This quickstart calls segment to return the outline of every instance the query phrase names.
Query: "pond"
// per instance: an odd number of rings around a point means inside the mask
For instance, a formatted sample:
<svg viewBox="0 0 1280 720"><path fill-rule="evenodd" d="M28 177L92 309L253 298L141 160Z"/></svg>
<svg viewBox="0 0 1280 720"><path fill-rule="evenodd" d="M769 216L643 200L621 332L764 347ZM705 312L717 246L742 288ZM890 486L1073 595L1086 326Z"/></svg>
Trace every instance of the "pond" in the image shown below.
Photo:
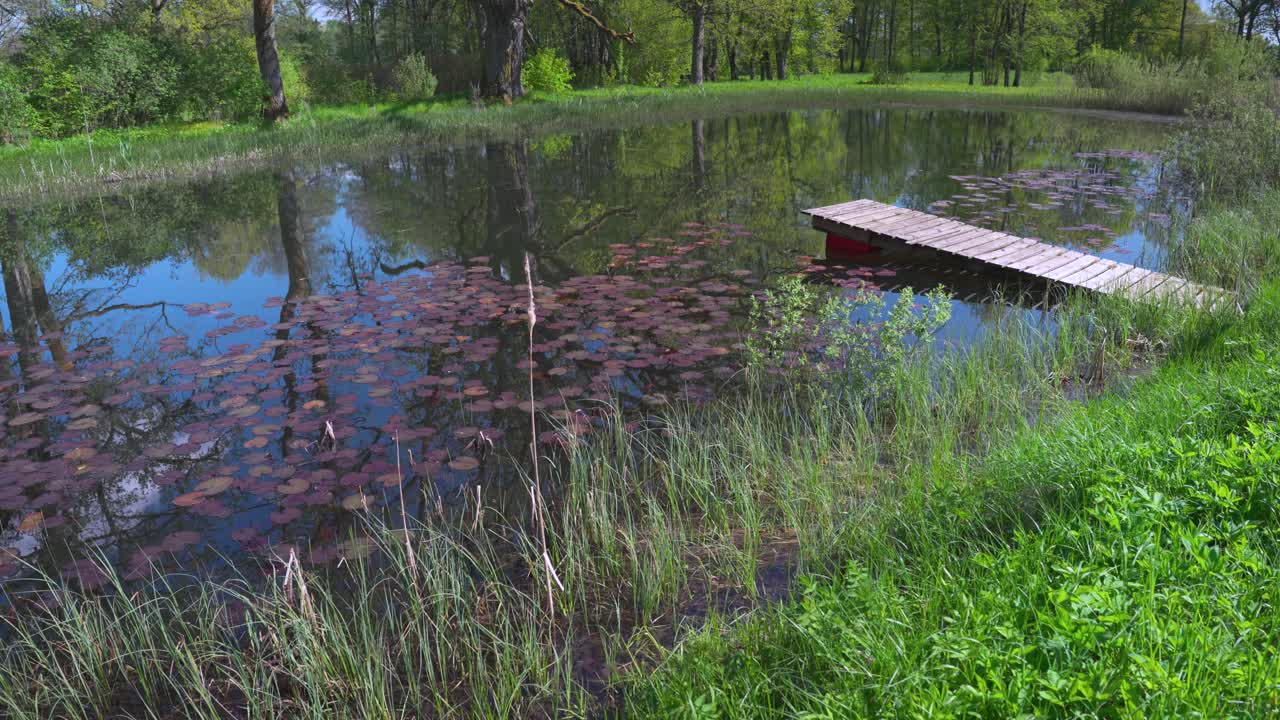
<svg viewBox="0 0 1280 720"><path fill-rule="evenodd" d="M641 416L673 398L709 398L736 375L750 296L780 274L809 271L815 282L884 289L947 287L957 296L943 342L980 343L996 281L883 254L847 268L822 262L823 237L808 228L802 209L862 197L927 210L1152 267L1160 266L1172 231L1152 199L1160 171L1149 151L1162 142L1162 125L1078 114L1010 113L903 108L774 113L507 143L405 152L277 168L3 211L4 336L0 345L0 577L19 574L25 561L92 587L103 579L90 560L100 552L132 578L297 550L306 563L329 564L352 550L344 539L363 513L399 509L421 516L471 488L504 485L515 457L527 457L533 403L546 418L535 440L548 447L592 428L599 407L618 401ZM528 335L525 257L529 258L538 323ZM1045 322L1046 310L1027 307L1028 322Z"/></svg>

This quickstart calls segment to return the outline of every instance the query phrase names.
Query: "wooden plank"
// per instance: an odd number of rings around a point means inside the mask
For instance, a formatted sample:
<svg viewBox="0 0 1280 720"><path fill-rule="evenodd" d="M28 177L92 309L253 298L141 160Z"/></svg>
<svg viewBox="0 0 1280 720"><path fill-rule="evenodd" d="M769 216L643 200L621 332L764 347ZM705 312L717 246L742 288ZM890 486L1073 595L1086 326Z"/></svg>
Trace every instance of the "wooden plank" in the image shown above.
<svg viewBox="0 0 1280 720"><path fill-rule="evenodd" d="M950 247L947 251L967 257L972 258L977 254L988 252L1008 246L1018 242L1021 238L1000 233L994 233L993 235L967 243L959 243Z"/></svg>
<svg viewBox="0 0 1280 720"><path fill-rule="evenodd" d="M1098 262L1092 264L1069 275L1064 276L1058 279L1059 283L1081 287L1085 287L1084 283L1091 279L1111 270L1120 264L1114 261L1098 258Z"/></svg>
<svg viewBox="0 0 1280 720"><path fill-rule="evenodd" d="M931 236L917 241L913 240L908 242L908 244L916 244L934 249L942 249L950 245L981 233L981 229L966 226L959 230L943 233L936 236Z"/></svg>
<svg viewBox="0 0 1280 720"><path fill-rule="evenodd" d="M812 221L812 227L817 230L834 234L844 237L853 237L860 239L868 234L857 228L833 222L823 218L815 216Z"/></svg>
<svg viewBox="0 0 1280 720"><path fill-rule="evenodd" d="M806 209L801 212L811 216L830 214L835 211L865 206L875 203L866 199L860 199L836 204Z"/></svg>
<svg viewBox="0 0 1280 720"><path fill-rule="evenodd" d="M894 218L877 221L864 225L868 229L881 234L895 234L899 232L908 232L917 228L924 228L943 221L939 218L929 216L928 220L912 216L899 216Z"/></svg>
<svg viewBox="0 0 1280 720"><path fill-rule="evenodd" d="M1133 267L1131 271L1122 277L1102 285L1097 288L1099 292L1114 294L1119 294L1124 292L1138 282L1153 274L1151 271L1141 268Z"/></svg>
<svg viewBox="0 0 1280 720"><path fill-rule="evenodd" d="M1106 271L1100 275L1081 283L1081 286L1091 290L1099 290L1105 285L1120 282L1124 276L1136 270L1134 266L1119 263L1113 268Z"/></svg>
<svg viewBox="0 0 1280 720"><path fill-rule="evenodd" d="M1173 276L1167 276L1166 280L1157 287L1152 292L1148 297L1152 300L1177 299L1183 287L1187 285L1187 280Z"/></svg>
<svg viewBox="0 0 1280 720"><path fill-rule="evenodd" d="M906 210L893 206L869 206L861 208L856 208L843 212L825 215L826 219L848 225L858 225L864 222L883 217L897 216Z"/></svg>
<svg viewBox="0 0 1280 720"><path fill-rule="evenodd" d="M1029 268L1042 263L1048 260L1066 255L1069 251L1065 248L1056 246L1046 246L1042 252L1030 255L1003 265L1005 267L1012 270L1025 271Z"/></svg>
<svg viewBox="0 0 1280 720"><path fill-rule="evenodd" d="M1001 249L1003 254L987 253L977 258L1001 268L1010 268L1013 263L1038 255L1050 252L1055 248L1033 241L1027 241L1026 246L1019 248L1008 247ZM988 254L995 257L987 258Z"/></svg>
<svg viewBox="0 0 1280 720"><path fill-rule="evenodd" d="M1143 298L1150 292L1165 282L1170 277L1162 273L1149 272L1147 275L1138 280L1130 286L1115 293L1136 300Z"/></svg>
<svg viewBox="0 0 1280 720"><path fill-rule="evenodd" d="M1037 276L1042 278L1046 273L1078 260L1083 254L1073 251L1068 252L1056 257L1048 259L1024 270L1027 274Z"/></svg>
<svg viewBox="0 0 1280 720"><path fill-rule="evenodd" d="M1084 254L1078 259L1057 268L1051 271L1042 274L1043 278L1053 281L1058 281L1079 271L1101 262L1101 259L1093 255Z"/></svg>
<svg viewBox="0 0 1280 720"><path fill-rule="evenodd" d="M992 232L982 228L974 228L967 232L955 235L948 238L946 240L930 243L929 247L938 250L947 250L952 247L960 244L970 242L976 238L990 236Z"/></svg>
<svg viewBox="0 0 1280 720"><path fill-rule="evenodd" d="M907 238L907 242L914 243L969 229L972 227L948 218L945 224L934 226L912 234Z"/></svg>
<svg viewBox="0 0 1280 720"><path fill-rule="evenodd" d="M1038 248L1043 248L1042 244L1025 238L1018 238L1021 242L1018 244L1005 246L995 250L984 251L974 255L974 259L993 264L998 264L1002 260L1011 259L1015 254Z"/></svg>

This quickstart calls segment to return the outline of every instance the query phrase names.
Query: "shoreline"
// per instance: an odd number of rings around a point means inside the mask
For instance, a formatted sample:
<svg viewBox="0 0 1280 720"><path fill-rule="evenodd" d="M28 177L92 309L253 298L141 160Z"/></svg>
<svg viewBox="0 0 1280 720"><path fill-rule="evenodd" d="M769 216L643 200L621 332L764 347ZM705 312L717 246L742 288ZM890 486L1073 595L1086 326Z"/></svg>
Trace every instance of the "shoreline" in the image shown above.
<svg viewBox="0 0 1280 720"><path fill-rule="evenodd" d="M416 148L540 138L556 134L636 127L763 112L850 109L860 107L1001 111L1063 112L1106 120L1172 124L1179 116L1136 111L1105 92L1070 88L1060 83L1015 88L971 86L941 74L928 74L901 86L870 85L861 75L812 76L783 81L722 81L701 87L650 88L633 86L577 90L554 96L529 98L511 106L489 106L478 110L461 98L443 98L426 103L312 108L276 129L249 124L194 123L154 126L35 143L24 147L0 148L0 203L26 205L51 200L65 200L165 182L191 181L267 166L275 162L347 157L410 145Z"/></svg>

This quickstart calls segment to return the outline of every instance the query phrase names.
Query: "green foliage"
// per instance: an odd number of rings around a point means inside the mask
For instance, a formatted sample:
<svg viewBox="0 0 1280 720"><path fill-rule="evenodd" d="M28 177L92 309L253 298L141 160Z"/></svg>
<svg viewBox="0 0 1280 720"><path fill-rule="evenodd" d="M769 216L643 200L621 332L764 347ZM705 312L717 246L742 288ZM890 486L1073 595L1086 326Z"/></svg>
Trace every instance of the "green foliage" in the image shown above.
<svg viewBox="0 0 1280 720"><path fill-rule="evenodd" d="M144 34L134 34L78 16L54 16L37 22L28 37L28 47L21 59L23 71L32 82L28 100L39 118L39 125L48 133L59 136L92 130L100 126L117 127L154 121L166 116L176 106L179 90L179 69L172 59L170 49L163 40Z"/></svg>
<svg viewBox="0 0 1280 720"><path fill-rule="evenodd" d="M6 62L0 61L0 144L16 143L26 140L37 130L35 112L28 101L23 77L19 70Z"/></svg>
<svg viewBox="0 0 1280 720"><path fill-rule="evenodd" d="M398 99L405 101L419 100L429 98L434 95L438 83L437 79L430 69L424 56L417 53L406 56L398 63L393 74L393 80Z"/></svg>
<svg viewBox="0 0 1280 720"><path fill-rule="evenodd" d="M1095 88L1112 90L1131 87L1141 83L1145 77L1149 66L1145 61L1122 52L1102 48L1095 45L1082 55L1076 63L1072 72L1078 87Z"/></svg>
<svg viewBox="0 0 1280 720"><path fill-rule="evenodd" d="M555 49L543 47L527 59L521 70L522 84L530 91L546 93L566 92L572 88L573 72L567 59Z"/></svg>
<svg viewBox="0 0 1280 720"><path fill-rule="evenodd" d="M253 119L260 116L263 104L262 98L267 91L258 68L254 41L249 37L229 37L201 47L188 48L184 59L182 106L184 114L191 117L221 119ZM310 90L300 66L290 53L280 51L280 67L287 100L292 108L300 109L310 97Z"/></svg>
<svg viewBox="0 0 1280 720"><path fill-rule="evenodd" d="M1174 170L1182 181L1198 192L1209 196L1240 197L1280 183L1280 117L1275 106L1253 93L1241 94L1229 91L1213 94L1192 108L1189 119L1175 139L1170 154Z"/></svg>
<svg viewBox="0 0 1280 720"><path fill-rule="evenodd" d="M808 381L833 385L842 392L868 390L874 394L897 382L927 344L927 340L950 319L950 301L943 290L937 289L926 294L927 303L918 305L911 289L904 289L889 307L882 292L865 289L829 293L817 290L800 277L792 276L782 279L777 287L753 297L749 318L752 328L746 340L747 365L754 373L782 377L787 384Z"/></svg>

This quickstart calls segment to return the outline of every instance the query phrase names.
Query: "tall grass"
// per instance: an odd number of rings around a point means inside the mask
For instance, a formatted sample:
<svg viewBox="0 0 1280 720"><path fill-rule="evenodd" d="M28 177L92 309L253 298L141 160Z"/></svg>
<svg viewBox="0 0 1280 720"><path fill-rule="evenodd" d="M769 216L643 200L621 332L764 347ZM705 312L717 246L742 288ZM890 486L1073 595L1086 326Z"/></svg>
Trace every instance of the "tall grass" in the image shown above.
<svg viewBox="0 0 1280 720"><path fill-rule="evenodd" d="M1280 672L1274 651L1280 632L1269 600L1280 575L1275 517L1280 474L1280 332L1280 285L1271 284L1246 316L1214 342L1138 384L1132 393L1116 394L1062 418L1053 428L1020 433L963 482L892 514L878 514L858 532L848 565L808 584L798 601L754 617L728 635L707 631L688 641L659 674L637 674L627 698L634 716L745 718L786 717L1270 717L1276 713Z"/></svg>
<svg viewBox="0 0 1280 720"><path fill-rule="evenodd" d="M1260 278L1273 277L1280 273L1280 190L1264 187L1248 196L1194 218L1187 227L1182 241L1170 257L1170 265L1174 273L1233 290L1246 300L1258 291Z"/></svg>
<svg viewBox="0 0 1280 720"><path fill-rule="evenodd" d="M14 718L160 716L172 707L191 717L521 717L586 715L609 703L620 671L650 665L685 629L785 593L787 579L798 572L828 572L856 552L868 530L969 491L986 455L1009 435L1038 425L1097 388L1123 379L1150 352L1184 353L1224 321L1216 316L1075 299L1047 326L1030 326L1015 312L994 319L987 339L971 350L905 356L893 381L857 394L829 393L814 385L746 381L709 405L674 404L642 420L615 408L600 408L604 424L586 439L565 431L566 447L543 476L545 541L526 522L530 507L487 503L478 492L461 506L400 531L371 519L368 541L353 536L340 566L323 570L301 565L294 556L278 558L271 575L222 580L171 579L143 589L114 580L105 593L83 593L51 578L9 590L15 612L2 620L10 640L0 657L0 706ZM1024 487L1010 485L987 498L1008 514L1023 502ZM972 524L983 506L973 504L953 521ZM549 598L543 569L550 566L558 579ZM919 535L898 535L894 543L920 543Z"/></svg>

